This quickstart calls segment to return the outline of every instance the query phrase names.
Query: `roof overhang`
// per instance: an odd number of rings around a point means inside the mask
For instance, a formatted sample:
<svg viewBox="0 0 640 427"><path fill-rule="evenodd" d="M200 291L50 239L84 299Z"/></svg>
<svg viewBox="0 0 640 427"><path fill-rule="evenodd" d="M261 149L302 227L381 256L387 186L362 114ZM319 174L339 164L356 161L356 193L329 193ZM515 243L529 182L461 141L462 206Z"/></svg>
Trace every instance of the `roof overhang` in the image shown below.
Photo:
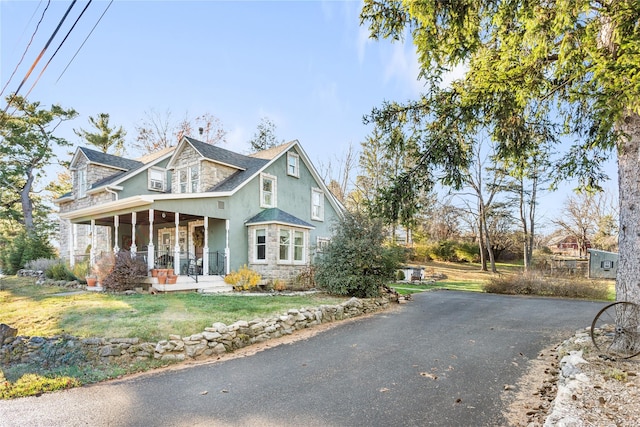
<svg viewBox="0 0 640 427"><path fill-rule="evenodd" d="M143 196L134 196L126 199L113 201L76 210L60 214L60 219L76 220L93 217L101 217L108 213L120 211L147 206L152 204L155 198L145 195Z"/></svg>

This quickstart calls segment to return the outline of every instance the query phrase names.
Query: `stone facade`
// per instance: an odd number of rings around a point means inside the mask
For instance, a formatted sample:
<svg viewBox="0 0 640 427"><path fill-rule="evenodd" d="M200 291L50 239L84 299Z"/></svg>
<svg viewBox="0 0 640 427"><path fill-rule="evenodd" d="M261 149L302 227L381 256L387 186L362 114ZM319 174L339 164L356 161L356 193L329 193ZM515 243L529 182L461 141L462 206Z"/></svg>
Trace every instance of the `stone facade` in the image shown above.
<svg viewBox="0 0 640 427"><path fill-rule="evenodd" d="M253 225L248 228L248 259L250 260L248 267L261 275L264 283L275 280L282 280L289 284L293 282L300 274L308 269L310 264L310 257L309 230L302 228L298 228L291 226L282 226L278 224L267 224L263 225ZM296 263L283 263L278 260L279 254L279 232L280 228L284 228L303 232L306 243L305 248L304 261ZM256 236L255 229L266 229L266 260L255 260Z"/></svg>
<svg viewBox="0 0 640 427"><path fill-rule="evenodd" d="M201 155L189 145L185 145L185 148L180 152L175 161L175 165L172 174L172 193L179 193L179 185L178 172L181 168L188 167L195 167L199 168L199 191L203 192L229 177L238 170L237 169L222 165L217 163L202 159Z"/></svg>
<svg viewBox="0 0 640 427"><path fill-rule="evenodd" d="M0 364L5 365L21 363L42 365L50 368L68 365L121 363L143 360L157 359L164 361L180 361L190 359L201 359L233 351L247 346L294 333L299 330L322 324L355 317L385 309L390 305L390 299L385 296L375 299L360 299L354 298L337 305L325 305L313 308L290 309L287 313L267 319L256 319L249 321L238 321L230 325L217 322L200 333L184 337L173 335L162 341L155 343L141 342L136 338L96 338L82 339L68 335L61 335L47 338L37 337L17 336L13 333L6 335L0 349Z"/></svg>

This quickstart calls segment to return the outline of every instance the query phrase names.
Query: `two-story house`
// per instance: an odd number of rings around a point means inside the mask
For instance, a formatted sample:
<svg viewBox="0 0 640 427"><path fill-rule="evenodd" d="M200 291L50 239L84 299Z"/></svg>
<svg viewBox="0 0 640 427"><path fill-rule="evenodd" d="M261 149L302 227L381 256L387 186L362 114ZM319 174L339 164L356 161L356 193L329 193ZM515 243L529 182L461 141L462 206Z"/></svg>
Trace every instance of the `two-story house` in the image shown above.
<svg viewBox="0 0 640 427"><path fill-rule="evenodd" d="M221 277L245 265L261 274L264 279L292 280L311 264L315 252L330 239L332 224L342 212L342 206L326 187L297 140L247 156L199 141L185 136L177 145L136 160L128 159L81 147L75 151L70 166L73 178L73 190L57 199L61 220L60 233L61 255L73 263L85 256L93 262L102 252L128 250L146 258L149 269L170 264L179 275L193 275L193 283L182 280L182 286L170 289L199 289L209 279Z"/></svg>

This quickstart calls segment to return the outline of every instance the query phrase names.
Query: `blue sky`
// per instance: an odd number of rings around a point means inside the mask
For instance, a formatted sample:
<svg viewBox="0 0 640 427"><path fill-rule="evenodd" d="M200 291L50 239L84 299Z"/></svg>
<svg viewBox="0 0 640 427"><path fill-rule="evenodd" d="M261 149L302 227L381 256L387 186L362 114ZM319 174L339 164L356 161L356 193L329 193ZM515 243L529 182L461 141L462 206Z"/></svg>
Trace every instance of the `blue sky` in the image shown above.
<svg viewBox="0 0 640 427"><path fill-rule="evenodd" d="M359 25L360 1L121 1L115 0L75 58L70 61L109 3L94 0L29 95L29 99L47 106L55 103L78 111L80 117L58 129L61 135L76 145L82 143L71 129L91 129L87 118L104 112L110 114L112 124L122 126L128 131L127 141L132 142L136 136L135 125L143 120L147 111L170 112L175 119L209 113L219 118L227 132L227 143L220 146L239 152L249 152L248 140L253 136L261 117L269 117L276 125L279 139L298 140L317 166L336 162L352 143L357 150L372 128L362 125L362 117L385 100L405 101L417 97L423 87L416 79L418 68L413 46L409 44L369 41L367 30ZM47 2L0 0L0 84L4 86L20 59ZM15 90L72 1L52 1L30 48L3 96ZM86 3L79 1L37 67L19 93L25 95ZM542 212L548 218L555 216L566 196L566 192L544 197Z"/></svg>

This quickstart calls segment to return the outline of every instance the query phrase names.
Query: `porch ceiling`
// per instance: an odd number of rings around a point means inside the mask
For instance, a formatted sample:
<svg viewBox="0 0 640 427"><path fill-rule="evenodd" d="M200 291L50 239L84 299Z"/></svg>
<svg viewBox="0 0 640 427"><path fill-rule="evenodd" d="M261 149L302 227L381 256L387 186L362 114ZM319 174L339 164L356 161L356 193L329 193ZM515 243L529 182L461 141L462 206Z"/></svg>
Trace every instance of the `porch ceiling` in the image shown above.
<svg viewBox="0 0 640 427"><path fill-rule="evenodd" d="M175 212L154 210L154 227L161 225L171 225L175 224ZM145 210L136 212L136 225L149 225L149 219L148 210ZM114 216L106 216L108 217L96 218L96 225L107 226L113 226L114 222ZM202 216L179 213L179 218L180 222L202 219ZM119 215L119 224L132 224L132 213Z"/></svg>

